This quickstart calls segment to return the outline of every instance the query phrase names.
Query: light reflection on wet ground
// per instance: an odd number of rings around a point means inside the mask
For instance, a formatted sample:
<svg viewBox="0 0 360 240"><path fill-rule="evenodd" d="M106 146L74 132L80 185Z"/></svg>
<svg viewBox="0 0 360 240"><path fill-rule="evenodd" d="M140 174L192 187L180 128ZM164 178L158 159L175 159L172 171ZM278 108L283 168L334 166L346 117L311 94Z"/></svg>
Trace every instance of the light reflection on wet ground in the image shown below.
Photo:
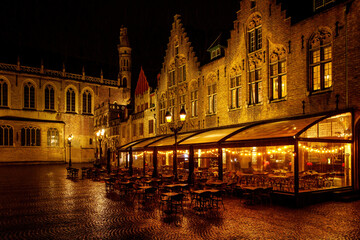
<svg viewBox="0 0 360 240"><path fill-rule="evenodd" d="M294 209L278 206L247 206L242 204L238 198L230 197L225 198L224 202L226 210L202 215L196 214L192 209L185 209L185 213L174 218L164 218L160 213L157 205L143 206L115 194L106 194L104 183L87 180L73 181L66 179L66 165L32 165L30 166L0 166L0 239L320 239L357 239L360 235L360 201L348 203L330 202L314 205L299 209Z"/></svg>

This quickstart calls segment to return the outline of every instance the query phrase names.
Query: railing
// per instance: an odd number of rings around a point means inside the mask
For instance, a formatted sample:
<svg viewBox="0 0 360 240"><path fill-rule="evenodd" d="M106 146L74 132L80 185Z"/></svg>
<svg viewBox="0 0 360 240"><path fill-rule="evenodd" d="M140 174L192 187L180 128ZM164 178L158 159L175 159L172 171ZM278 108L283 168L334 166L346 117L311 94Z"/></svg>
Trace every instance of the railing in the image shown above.
<svg viewBox="0 0 360 240"><path fill-rule="evenodd" d="M61 77L75 80L92 82L96 83L100 83L102 82L101 78L89 76L84 76L80 74L69 73L61 71L52 70L44 69L43 71L39 68L32 67L26 66L15 65L13 64L0 63L0 70L16 71L21 72L36 74L42 74L48 76L57 77ZM104 85L117 86L117 80L103 79L103 83Z"/></svg>

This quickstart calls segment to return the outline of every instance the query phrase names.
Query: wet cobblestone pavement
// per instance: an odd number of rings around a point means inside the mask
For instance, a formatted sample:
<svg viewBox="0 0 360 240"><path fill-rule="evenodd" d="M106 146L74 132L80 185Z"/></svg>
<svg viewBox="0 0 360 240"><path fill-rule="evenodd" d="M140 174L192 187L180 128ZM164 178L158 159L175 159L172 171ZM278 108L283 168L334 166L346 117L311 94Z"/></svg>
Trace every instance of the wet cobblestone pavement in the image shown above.
<svg viewBox="0 0 360 240"><path fill-rule="evenodd" d="M360 201L347 203L339 202L330 202L309 206L299 209L295 209L279 206L266 206L262 205L248 206L240 202L239 198L229 196L224 199L225 210L199 215L190 208L184 210L183 217L180 213L176 218L163 218L160 213L159 207L154 204L144 207L130 200L125 200L116 194L106 194L104 183L90 180L83 180L73 181L66 178L66 165L34 165L30 166L0 166L0 239L360 239Z"/></svg>

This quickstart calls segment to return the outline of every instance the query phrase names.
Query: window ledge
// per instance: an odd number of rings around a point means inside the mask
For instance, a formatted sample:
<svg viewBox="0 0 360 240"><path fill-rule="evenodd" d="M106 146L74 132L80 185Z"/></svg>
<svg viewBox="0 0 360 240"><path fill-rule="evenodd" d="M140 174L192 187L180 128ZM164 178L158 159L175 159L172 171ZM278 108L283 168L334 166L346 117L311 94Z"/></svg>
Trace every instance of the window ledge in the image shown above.
<svg viewBox="0 0 360 240"><path fill-rule="evenodd" d="M270 100L270 103L275 103L282 102L286 101L286 97L280 99L276 99Z"/></svg>
<svg viewBox="0 0 360 240"><path fill-rule="evenodd" d="M77 112L67 112L69 111L65 112L68 114L77 114Z"/></svg>
<svg viewBox="0 0 360 240"><path fill-rule="evenodd" d="M317 95L328 93L333 91L332 87L325 89L322 90L312 91L309 92L308 96Z"/></svg>
<svg viewBox="0 0 360 240"><path fill-rule="evenodd" d="M253 104L248 104L247 107L250 108L258 106L262 106L263 105L262 101L261 103Z"/></svg>
<svg viewBox="0 0 360 240"><path fill-rule="evenodd" d="M206 117L209 117L216 116L216 113L210 113L206 114Z"/></svg>
<svg viewBox="0 0 360 240"><path fill-rule="evenodd" d="M38 111L34 108L23 108L23 110L28 111Z"/></svg>
<svg viewBox="0 0 360 240"><path fill-rule="evenodd" d="M0 109L11 109L7 106L0 106Z"/></svg>
<svg viewBox="0 0 360 240"><path fill-rule="evenodd" d="M199 117L197 116L192 116L188 119L197 119Z"/></svg>
<svg viewBox="0 0 360 240"><path fill-rule="evenodd" d="M240 107L236 108L229 108L228 110L229 112L233 112L243 109Z"/></svg>
<svg viewBox="0 0 360 240"><path fill-rule="evenodd" d="M91 113L82 113L82 115L91 116L95 116Z"/></svg>
<svg viewBox="0 0 360 240"><path fill-rule="evenodd" d="M56 110L45 109L44 112L56 113Z"/></svg>

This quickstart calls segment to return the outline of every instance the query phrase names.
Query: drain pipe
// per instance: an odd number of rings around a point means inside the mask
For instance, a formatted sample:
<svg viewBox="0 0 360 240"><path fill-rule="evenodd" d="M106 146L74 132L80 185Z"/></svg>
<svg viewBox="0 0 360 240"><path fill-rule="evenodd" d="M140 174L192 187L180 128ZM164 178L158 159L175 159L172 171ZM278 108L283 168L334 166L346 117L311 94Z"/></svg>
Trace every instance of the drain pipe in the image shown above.
<svg viewBox="0 0 360 240"><path fill-rule="evenodd" d="M347 4L345 6L345 42L345 89L345 94L346 108L350 107L349 106L349 88L348 83L348 58L347 54L348 48L348 37L347 30L348 26L347 19L347 15L349 12L350 6L351 5Z"/></svg>

